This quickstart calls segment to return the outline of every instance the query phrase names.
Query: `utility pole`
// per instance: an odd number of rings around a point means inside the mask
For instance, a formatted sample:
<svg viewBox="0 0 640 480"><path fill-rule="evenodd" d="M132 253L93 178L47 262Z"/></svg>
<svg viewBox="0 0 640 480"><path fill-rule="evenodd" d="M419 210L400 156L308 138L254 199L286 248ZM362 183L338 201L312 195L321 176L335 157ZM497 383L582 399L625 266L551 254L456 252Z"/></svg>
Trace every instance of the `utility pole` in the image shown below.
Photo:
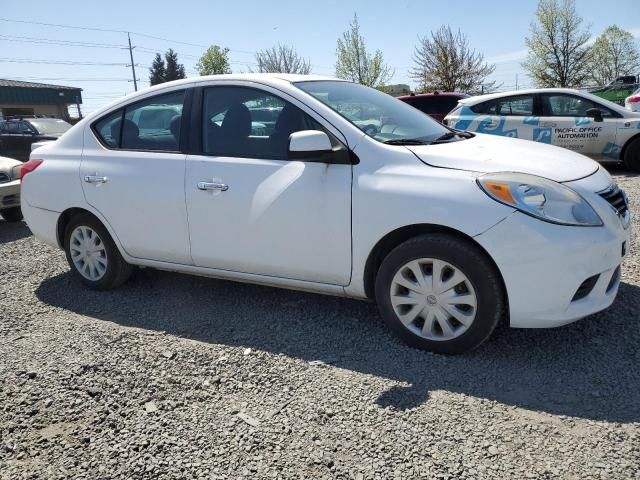
<svg viewBox="0 0 640 480"><path fill-rule="evenodd" d="M517 90L519 89L518 86L518 75L516 72L515 81L516 85L515 89Z"/></svg>
<svg viewBox="0 0 640 480"><path fill-rule="evenodd" d="M135 68L133 57L133 48L131 44L130 34L131 33L127 32L128 37L128 41L131 64L132 74L133 75L134 91L138 92L137 91L137 81L136 77Z"/></svg>

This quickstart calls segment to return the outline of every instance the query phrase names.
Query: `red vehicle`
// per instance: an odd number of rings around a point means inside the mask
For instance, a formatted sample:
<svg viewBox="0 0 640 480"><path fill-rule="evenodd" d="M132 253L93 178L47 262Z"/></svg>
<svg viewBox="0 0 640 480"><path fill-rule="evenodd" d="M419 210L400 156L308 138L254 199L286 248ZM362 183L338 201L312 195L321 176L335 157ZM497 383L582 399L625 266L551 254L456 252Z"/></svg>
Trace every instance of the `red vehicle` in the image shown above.
<svg viewBox="0 0 640 480"><path fill-rule="evenodd" d="M469 98L468 94L453 92L442 92L434 91L433 93L413 94L405 96L396 97L427 114L439 122L442 122L444 118L450 111L454 109L460 99Z"/></svg>

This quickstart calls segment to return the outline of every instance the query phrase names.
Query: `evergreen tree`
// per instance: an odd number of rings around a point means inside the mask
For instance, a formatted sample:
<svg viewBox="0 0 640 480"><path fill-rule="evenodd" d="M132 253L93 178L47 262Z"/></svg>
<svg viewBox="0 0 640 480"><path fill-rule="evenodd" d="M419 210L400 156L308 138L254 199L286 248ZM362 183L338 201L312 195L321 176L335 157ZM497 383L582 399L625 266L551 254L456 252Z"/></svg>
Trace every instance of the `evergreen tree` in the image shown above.
<svg viewBox="0 0 640 480"><path fill-rule="evenodd" d="M181 79L186 78L185 72L184 65L178 63L178 58L177 53L170 49L165 53L165 60L166 64L165 77L164 76L166 82Z"/></svg>
<svg viewBox="0 0 640 480"><path fill-rule="evenodd" d="M150 73L149 78L150 84L151 86L159 84L165 82L165 76L166 70L164 61L159 53L156 54L151 67L149 70Z"/></svg>

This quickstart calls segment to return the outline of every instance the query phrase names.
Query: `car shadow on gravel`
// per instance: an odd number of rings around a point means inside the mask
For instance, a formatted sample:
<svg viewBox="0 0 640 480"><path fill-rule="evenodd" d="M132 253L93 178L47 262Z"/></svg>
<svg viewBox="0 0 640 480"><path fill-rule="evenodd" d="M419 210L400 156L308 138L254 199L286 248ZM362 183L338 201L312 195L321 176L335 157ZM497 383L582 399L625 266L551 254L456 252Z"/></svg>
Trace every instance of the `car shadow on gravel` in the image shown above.
<svg viewBox="0 0 640 480"><path fill-rule="evenodd" d="M22 239L32 235L32 234L26 223L22 222L7 222L0 218L0 244L8 243Z"/></svg>
<svg viewBox="0 0 640 480"><path fill-rule="evenodd" d="M638 315L640 304L640 287L623 283L616 303L607 311L565 327L547 330L519 330L500 327L492 339L472 353L454 357L435 355L406 347L390 335L382 323L374 304L352 300L150 270L140 270L128 284L115 291L97 292L80 287L68 272L45 280L35 292L44 303L83 315L125 326L156 330L202 342L244 347L285 355L307 361L319 360L340 368L393 380L399 383L380 394L374 401L381 406L404 410L428 405L431 392L441 390L460 393L541 412L617 422L640 422L639 340Z"/></svg>

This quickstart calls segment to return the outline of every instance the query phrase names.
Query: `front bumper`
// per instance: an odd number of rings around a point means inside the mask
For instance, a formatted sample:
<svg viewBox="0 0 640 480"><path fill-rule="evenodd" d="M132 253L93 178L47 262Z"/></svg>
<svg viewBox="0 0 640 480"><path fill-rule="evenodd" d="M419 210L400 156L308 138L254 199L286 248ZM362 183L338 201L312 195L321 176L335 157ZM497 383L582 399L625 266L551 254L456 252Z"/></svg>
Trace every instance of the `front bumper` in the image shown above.
<svg viewBox="0 0 640 480"><path fill-rule="evenodd" d="M620 281L620 267L623 256L623 244L626 254L630 247L630 227L625 229L621 220L605 202L592 199L592 204L603 220L604 227L571 227L552 224L515 212L488 231L474 238L487 250L496 263L503 277L508 297L511 327L523 328L543 328L564 325L607 308L612 304L616 297ZM584 282L590 279L589 288L584 289ZM582 292L583 296L577 292L583 286Z"/></svg>
<svg viewBox="0 0 640 480"><path fill-rule="evenodd" d="M0 210L20 206L20 180L13 180L13 181L5 183L0 184Z"/></svg>

